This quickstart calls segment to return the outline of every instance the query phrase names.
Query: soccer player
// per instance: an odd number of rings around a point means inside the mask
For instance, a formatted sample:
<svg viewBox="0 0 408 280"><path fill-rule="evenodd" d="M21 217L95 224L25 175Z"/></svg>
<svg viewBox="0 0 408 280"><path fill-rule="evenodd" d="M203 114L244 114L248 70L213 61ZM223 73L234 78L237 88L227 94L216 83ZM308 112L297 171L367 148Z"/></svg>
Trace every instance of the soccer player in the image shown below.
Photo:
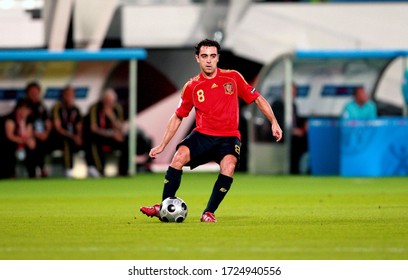
<svg viewBox="0 0 408 280"><path fill-rule="evenodd" d="M17 159L23 162L27 170L28 176L31 178L35 178L36 174L36 170L35 151L36 143L33 130L33 125L30 118L31 110L31 105L27 100L23 99L18 101L13 111L8 115L4 117L0 133L1 146L0 169L0 178L13 178L16 176L15 172L15 168L17 161Z"/></svg>
<svg viewBox="0 0 408 280"><path fill-rule="evenodd" d="M35 153L36 153L35 160L35 165L40 168L41 173L41 177L47 177L47 173L45 167L45 157L49 150L50 143L49 140L49 136L52 128L52 124L49 118L49 116L46 108L42 101L41 88L40 84L36 82L30 82L26 87L26 101L30 104L31 108L31 113L30 118L32 119L33 125L34 134L36 142Z"/></svg>
<svg viewBox="0 0 408 280"><path fill-rule="evenodd" d="M53 107L51 117L55 133L56 147L62 149L64 158L65 176L69 178L72 178L73 158L74 152L78 151L80 146L82 145L82 117L78 108L75 104L75 92L73 88L68 86L63 89L61 96L61 101L56 103Z"/></svg>
<svg viewBox="0 0 408 280"><path fill-rule="evenodd" d="M109 88L104 90L102 99L90 107L89 114L84 122L84 141L86 153L86 159L88 166L88 174L92 177L99 177L104 175L105 163L105 154L114 150L119 150L121 153L119 161L119 175L126 176L128 167L128 142L122 130L123 120L123 111L121 106L117 101L117 94L113 89Z"/></svg>
<svg viewBox="0 0 408 280"><path fill-rule="evenodd" d="M270 122L273 136L280 142L282 135L282 131L268 102L254 88L250 86L238 72L233 70L224 70L217 67L220 55L220 45L216 41L205 39L197 44L195 48L195 58L201 69L200 73L185 84L183 88L179 105L169 121L161 143L150 150L150 156L154 158L163 151L178 129L182 121L194 107L196 112L196 129L177 145L177 150L165 175L162 199L175 196L181 182L182 168L189 165L191 169L211 161L217 162L220 167L220 172L207 205L201 217L201 222L216 222L215 212L229 190L233 181L234 170L239 161L240 153L240 133L238 129L239 111L239 98L244 100L248 104L254 102ZM160 205L156 204L150 207L141 207L140 211L150 217L160 217L159 211Z"/></svg>

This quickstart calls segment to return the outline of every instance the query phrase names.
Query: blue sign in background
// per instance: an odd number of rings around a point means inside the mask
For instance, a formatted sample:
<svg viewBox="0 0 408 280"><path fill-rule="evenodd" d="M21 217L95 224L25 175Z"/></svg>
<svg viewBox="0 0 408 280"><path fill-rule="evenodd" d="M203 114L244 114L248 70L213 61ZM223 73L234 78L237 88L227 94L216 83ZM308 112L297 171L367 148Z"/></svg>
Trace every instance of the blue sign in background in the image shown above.
<svg viewBox="0 0 408 280"><path fill-rule="evenodd" d="M331 175L354 176L403 176L408 175L408 119L404 118L380 118L375 120L359 121L352 120L348 121L342 121L334 119L311 119L309 123L309 146L311 170L313 175Z"/></svg>
<svg viewBox="0 0 408 280"><path fill-rule="evenodd" d="M339 120L334 118L310 118L308 124L309 129L308 133L308 137L310 161L310 167L312 175L339 175L340 151L340 133Z"/></svg>
<svg viewBox="0 0 408 280"><path fill-rule="evenodd" d="M358 121L344 121L341 126L341 153L340 174L344 176L391 176L408 175L408 120L403 118L381 118L376 120Z"/></svg>

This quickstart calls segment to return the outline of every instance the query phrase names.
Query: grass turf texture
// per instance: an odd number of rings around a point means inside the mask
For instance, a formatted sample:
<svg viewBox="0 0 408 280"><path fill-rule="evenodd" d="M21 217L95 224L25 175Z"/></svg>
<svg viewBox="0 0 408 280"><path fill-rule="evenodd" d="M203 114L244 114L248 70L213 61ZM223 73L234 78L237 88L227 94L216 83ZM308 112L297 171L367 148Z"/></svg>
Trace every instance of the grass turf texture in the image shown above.
<svg viewBox="0 0 408 280"><path fill-rule="evenodd" d="M199 223L200 215L207 201L217 174L201 174L185 173L178 195L185 200L189 208L188 220L181 224L168 224L146 217L139 212L139 206L155 204L161 195L163 174L143 174L133 178L125 178L90 180L71 180L59 179L0 181L0 259L289 259L408 259L408 178L363 178L254 176L236 173L233 187L217 212L218 224Z"/></svg>

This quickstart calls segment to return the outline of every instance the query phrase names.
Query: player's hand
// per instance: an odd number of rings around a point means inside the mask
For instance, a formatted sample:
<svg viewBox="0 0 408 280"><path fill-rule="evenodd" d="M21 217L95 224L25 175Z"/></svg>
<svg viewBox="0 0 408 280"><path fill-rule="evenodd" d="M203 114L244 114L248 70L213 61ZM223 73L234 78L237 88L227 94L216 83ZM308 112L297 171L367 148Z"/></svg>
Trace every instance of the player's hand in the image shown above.
<svg viewBox="0 0 408 280"><path fill-rule="evenodd" d="M46 132L39 132L35 133L36 138L37 138L42 141L43 141L47 140L48 136L48 133Z"/></svg>
<svg viewBox="0 0 408 280"><path fill-rule="evenodd" d="M75 141L76 145L81 146L83 144L82 137L79 135L74 135L72 136L74 143Z"/></svg>
<svg viewBox="0 0 408 280"><path fill-rule="evenodd" d="M161 153L164 149L164 146L160 145L158 146L157 146L151 149L149 153L149 156L153 159L155 159L157 155Z"/></svg>
<svg viewBox="0 0 408 280"><path fill-rule="evenodd" d="M291 132L291 133L293 136L302 137L304 136L304 131L300 128L293 128Z"/></svg>
<svg viewBox="0 0 408 280"><path fill-rule="evenodd" d="M36 145L35 139L33 138L28 138L24 141L25 143L29 149L34 149Z"/></svg>
<svg viewBox="0 0 408 280"><path fill-rule="evenodd" d="M115 131L112 136L112 138L118 142L123 142L124 140L124 136L122 132L120 131Z"/></svg>
<svg viewBox="0 0 408 280"><path fill-rule="evenodd" d="M272 125L272 135L275 137L276 141L277 142L278 142L282 139L283 135L283 132L278 123L277 122L273 124Z"/></svg>

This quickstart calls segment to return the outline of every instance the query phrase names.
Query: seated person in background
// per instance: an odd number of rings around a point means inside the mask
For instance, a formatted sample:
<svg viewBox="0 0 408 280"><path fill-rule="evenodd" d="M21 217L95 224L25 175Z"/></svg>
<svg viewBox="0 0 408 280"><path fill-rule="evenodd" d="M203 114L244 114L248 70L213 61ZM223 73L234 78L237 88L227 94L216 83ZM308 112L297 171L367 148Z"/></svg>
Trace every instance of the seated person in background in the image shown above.
<svg viewBox="0 0 408 280"><path fill-rule="evenodd" d="M149 153L152 147L152 142L151 138L149 138L141 128L137 128L137 146L136 150L137 158L137 172L151 172L150 166L152 161L151 156L150 158Z"/></svg>
<svg viewBox="0 0 408 280"><path fill-rule="evenodd" d="M301 160L308 151L307 121L307 119L299 115L297 106L294 100L298 97L297 89L297 85L292 82L291 89L293 101L292 106L292 124L290 136L291 137L290 148L290 174L296 174L305 173L308 171L303 169L307 169L308 167L301 168ZM284 105L283 96L273 102L271 106L275 114L278 123L284 123Z"/></svg>
<svg viewBox="0 0 408 280"><path fill-rule="evenodd" d="M35 165L39 167L41 172L41 177L47 177L47 173L45 169L45 158L46 154L50 151L49 146L49 136L51 131L52 125L48 115L48 113L42 101L41 96L41 89L40 85L36 82L30 82L26 87L26 100L30 105L31 109L31 113L30 118L32 119L33 125L34 134L36 141L36 146L35 150L36 154L35 159Z"/></svg>
<svg viewBox="0 0 408 280"><path fill-rule="evenodd" d="M353 94L353 100L346 104L343 111L342 116L343 119L364 120L374 119L377 118L377 113L376 104L371 100L366 92L364 87L361 86L356 88Z"/></svg>
<svg viewBox="0 0 408 280"><path fill-rule="evenodd" d="M92 177L97 177L104 175L105 161L105 154L114 150L119 150L121 153L119 161L119 175L126 176L128 171L128 145L127 140L122 130L123 120L123 114L122 107L117 102L117 95L113 89L107 89L103 92L102 100L91 106L87 118L86 130L87 134L84 138L85 142L86 159L88 166L88 175Z"/></svg>
<svg viewBox="0 0 408 280"><path fill-rule="evenodd" d="M71 178L72 177L73 159L73 154L78 151L82 143L82 118L79 110L75 105L75 93L72 87L68 87L64 88L61 94L61 101L55 104L52 110L51 119L54 127L53 140L55 140L55 148L62 149L64 158L65 176Z"/></svg>
<svg viewBox="0 0 408 280"><path fill-rule="evenodd" d="M293 174L307 173L308 165L307 167L303 166L301 162L302 158L308 151L308 146L307 123L307 119L299 115L297 105L293 101L293 123L291 133L291 140L290 155L291 159L290 164L290 173ZM297 89L297 85L293 83L292 86L292 92L293 100L295 100L298 95Z"/></svg>
<svg viewBox="0 0 408 280"><path fill-rule="evenodd" d="M35 154L36 142L34 136L32 123L30 121L29 116L31 113L31 108L29 103L25 100L19 100L13 112L3 118L1 130L2 130L1 137L1 147L2 149L0 159L0 178L13 178L16 176L15 171L15 167L17 160L17 158L24 163L30 178L34 178L36 175Z"/></svg>

